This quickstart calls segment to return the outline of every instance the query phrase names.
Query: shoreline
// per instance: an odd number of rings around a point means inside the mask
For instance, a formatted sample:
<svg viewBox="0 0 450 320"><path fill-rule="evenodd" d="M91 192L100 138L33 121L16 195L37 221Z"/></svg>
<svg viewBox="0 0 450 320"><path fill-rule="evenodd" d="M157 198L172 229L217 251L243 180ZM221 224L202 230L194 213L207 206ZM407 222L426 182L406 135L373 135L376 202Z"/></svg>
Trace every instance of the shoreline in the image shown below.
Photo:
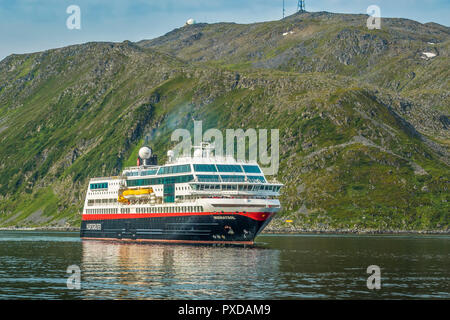
<svg viewBox="0 0 450 320"><path fill-rule="evenodd" d="M81 228L75 227L0 227L0 231L64 231L79 232Z"/></svg>
<svg viewBox="0 0 450 320"><path fill-rule="evenodd" d="M281 234L293 234L291 235L300 234L338 234L346 235L344 234L378 235L408 235L406 234L416 235L420 234L427 235L450 235L450 230L364 230L342 229L290 229L279 228L265 230L259 235ZM56 231L79 232L81 228L75 227L0 227L0 231Z"/></svg>
<svg viewBox="0 0 450 320"><path fill-rule="evenodd" d="M300 230L270 230L262 232L261 235L268 234L338 234L345 235L349 234L353 234L358 235L358 234L365 235L405 235L409 234L414 235L421 234L446 235L450 235L450 230L339 230L341 229L331 230L302 229Z"/></svg>

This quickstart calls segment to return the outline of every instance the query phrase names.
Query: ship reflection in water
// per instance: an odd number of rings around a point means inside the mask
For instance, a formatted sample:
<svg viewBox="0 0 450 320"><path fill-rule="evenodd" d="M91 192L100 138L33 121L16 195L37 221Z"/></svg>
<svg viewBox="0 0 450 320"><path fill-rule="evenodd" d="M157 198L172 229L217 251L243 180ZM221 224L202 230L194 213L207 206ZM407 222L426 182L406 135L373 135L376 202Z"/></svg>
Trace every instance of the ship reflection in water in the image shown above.
<svg viewBox="0 0 450 320"><path fill-rule="evenodd" d="M97 241L82 241L82 297L89 299L193 299L230 299L239 296L248 296L251 290L252 298L267 298L266 294L259 297L255 285L261 285L261 294L271 287L271 280L266 277L267 274L277 274L279 267L279 250L256 248L195 246L144 244Z"/></svg>
<svg viewBox="0 0 450 320"><path fill-rule="evenodd" d="M93 240L80 240L78 233L27 231L0 231L0 299L184 299L188 300L205 299L386 299L449 299L448 281L450 277L450 236L414 235L395 236L343 235L260 235L254 247L226 247L148 244ZM370 264L381 267L381 290L371 290L367 289L367 268ZM71 289L67 287L68 275L66 271L70 265L79 265L81 273L81 289Z"/></svg>

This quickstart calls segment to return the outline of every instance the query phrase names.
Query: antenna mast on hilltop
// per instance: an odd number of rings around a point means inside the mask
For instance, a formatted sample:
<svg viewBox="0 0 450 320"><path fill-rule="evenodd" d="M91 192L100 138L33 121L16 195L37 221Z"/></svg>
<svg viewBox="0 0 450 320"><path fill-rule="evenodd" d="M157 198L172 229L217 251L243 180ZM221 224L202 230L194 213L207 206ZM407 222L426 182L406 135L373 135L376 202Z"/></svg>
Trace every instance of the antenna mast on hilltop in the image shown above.
<svg viewBox="0 0 450 320"><path fill-rule="evenodd" d="M298 0L297 12L306 12L305 5L305 0Z"/></svg>
<svg viewBox="0 0 450 320"><path fill-rule="evenodd" d="M282 14L283 12L282 16L284 20L285 14L285 0L283 0L283 7Z"/></svg>

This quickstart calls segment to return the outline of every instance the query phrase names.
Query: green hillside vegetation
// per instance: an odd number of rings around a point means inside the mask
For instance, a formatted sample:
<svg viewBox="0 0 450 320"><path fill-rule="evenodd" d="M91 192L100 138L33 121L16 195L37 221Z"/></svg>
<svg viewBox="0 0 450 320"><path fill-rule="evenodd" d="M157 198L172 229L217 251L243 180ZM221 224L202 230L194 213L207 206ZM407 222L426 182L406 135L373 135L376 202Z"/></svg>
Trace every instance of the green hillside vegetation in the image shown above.
<svg viewBox="0 0 450 320"><path fill-rule="evenodd" d="M193 128L193 119L203 121L203 129L280 129L280 169L276 178L285 184L281 199L283 210L270 226L277 231L286 228L318 230L449 230L449 127L450 31L448 27L399 19L383 19L382 30L366 30L365 23L367 16L324 13L295 14L279 21L241 25L232 23L198 24L176 29L159 38L135 43L90 43L30 54L12 55L0 62L0 227L78 226L89 177L118 175L125 166L135 165L138 151L147 136L161 163L165 160L166 151L176 144L169 139L176 128ZM422 52L437 52L436 58L423 59Z"/></svg>

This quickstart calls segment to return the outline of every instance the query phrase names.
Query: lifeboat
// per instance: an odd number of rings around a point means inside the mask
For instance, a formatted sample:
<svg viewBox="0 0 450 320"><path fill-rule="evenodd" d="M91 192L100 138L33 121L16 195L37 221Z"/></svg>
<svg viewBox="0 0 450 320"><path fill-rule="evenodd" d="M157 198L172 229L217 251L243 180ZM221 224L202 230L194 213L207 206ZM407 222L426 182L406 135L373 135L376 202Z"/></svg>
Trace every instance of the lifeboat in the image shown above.
<svg viewBox="0 0 450 320"><path fill-rule="evenodd" d="M144 199L147 198L153 200L155 197L155 195L152 188L141 188L139 189L125 189L119 190L118 198L118 202L125 203L130 203L130 200L140 199Z"/></svg>

